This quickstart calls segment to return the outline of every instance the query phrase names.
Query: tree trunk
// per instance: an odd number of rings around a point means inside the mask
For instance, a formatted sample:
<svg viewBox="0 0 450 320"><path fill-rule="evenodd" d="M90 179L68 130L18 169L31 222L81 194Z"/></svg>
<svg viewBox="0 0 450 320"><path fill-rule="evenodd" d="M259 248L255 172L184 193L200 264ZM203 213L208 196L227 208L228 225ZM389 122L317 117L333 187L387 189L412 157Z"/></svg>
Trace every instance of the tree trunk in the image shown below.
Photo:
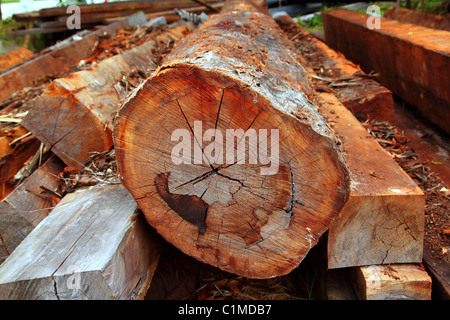
<svg viewBox="0 0 450 320"><path fill-rule="evenodd" d="M173 50L153 76L128 98L118 115L114 134L118 165L123 183L133 196L149 222L166 240L193 257L224 270L252 278L267 278L286 274L299 264L346 202L349 191L348 173L333 133L318 112L314 102L315 92L311 89L307 73L297 60L292 46L280 31L266 9L247 1L228 1L219 15L212 16Z"/></svg>

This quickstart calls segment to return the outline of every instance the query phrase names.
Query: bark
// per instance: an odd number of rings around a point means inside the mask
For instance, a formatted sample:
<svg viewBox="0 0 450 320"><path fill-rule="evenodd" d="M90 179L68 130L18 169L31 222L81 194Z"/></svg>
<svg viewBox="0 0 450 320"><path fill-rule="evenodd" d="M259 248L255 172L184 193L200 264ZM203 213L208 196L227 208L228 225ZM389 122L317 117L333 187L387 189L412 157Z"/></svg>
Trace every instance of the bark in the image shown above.
<svg viewBox="0 0 450 320"><path fill-rule="evenodd" d="M253 278L270 278L288 273L299 264L346 202L349 190L348 173L333 133L317 110L307 72L296 59L295 51L268 13L267 9L251 1L228 1L219 15L212 16L173 50L159 69L128 98L118 115L114 135L118 165L123 184L131 193L151 225L168 241L186 253L202 261L227 271ZM241 130L240 138L229 140L231 130ZM183 132L183 141L178 135Z"/></svg>

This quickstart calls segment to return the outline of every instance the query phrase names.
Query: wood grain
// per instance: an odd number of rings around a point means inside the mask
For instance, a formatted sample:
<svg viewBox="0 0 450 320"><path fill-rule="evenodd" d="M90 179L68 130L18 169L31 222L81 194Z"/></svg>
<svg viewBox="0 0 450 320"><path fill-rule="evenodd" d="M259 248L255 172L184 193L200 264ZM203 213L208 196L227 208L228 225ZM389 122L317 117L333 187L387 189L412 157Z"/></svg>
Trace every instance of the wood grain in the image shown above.
<svg viewBox="0 0 450 320"><path fill-rule="evenodd" d="M12 300L71 299L130 299L143 298L150 283L160 255L159 237L151 230L128 192L120 185L100 185L95 187L77 191L67 195L45 219L33 230L0 267L0 298Z"/></svg>
<svg viewBox="0 0 450 320"><path fill-rule="evenodd" d="M168 241L184 252L202 261L227 271L255 278L269 278L288 273L299 264L346 202L349 187L348 174L333 133L318 112L308 74L295 58L294 50L265 9L250 1L228 1L219 15L213 16L179 44L165 60L160 68L128 98L118 115L114 135L114 141L122 183L131 193L151 225ZM279 132L279 160L275 173L261 175L262 169L269 170L269 163L251 162L256 159L256 152L252 153L258 142L247 137L245 133L260 133L264 130L269 134L259 141L265 142L269 148L267 156L276 152L276 147L271 145ZM171 137L178 128L188 133L190 141L180 142L194 152L172 153L177 144ZM225 140L227 130L242 130L241 139ZM220 132L224 140L215 135L215 140L200 142L205 133ZM227 150L232 150L231 162L226 161Z"/></svg>

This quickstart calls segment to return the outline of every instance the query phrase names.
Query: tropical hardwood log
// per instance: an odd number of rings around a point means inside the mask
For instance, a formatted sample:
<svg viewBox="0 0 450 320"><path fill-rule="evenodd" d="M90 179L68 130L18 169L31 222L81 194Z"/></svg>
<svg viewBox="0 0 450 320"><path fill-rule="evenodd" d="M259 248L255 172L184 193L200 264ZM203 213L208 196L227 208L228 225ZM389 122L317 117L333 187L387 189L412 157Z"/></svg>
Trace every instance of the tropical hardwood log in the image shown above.
<svg viewBox="0 0 450 320"><path fill-rule="evenodd" d="M295 57L295 50L269 15L267 9L252 1L228 1L220 14L212 16L175 48L157 71L130 96L118 114L114 136L118 165L123 184L131 193L151 225L168 241L187 254L199 260L227 271L252 278L270 278L288 273L300 263L344 205L349 191L348 173L334 135L317 110L307 72Z"/></svg>
<svg viewBox="0 0 450 320"><path fill-rule="evenodd" d="M55 299L130 299L143 298L150 283L160 255L160 238L150 227L138 210L135 202L128 192L120 185L101 185L67 194L50 214L30 233L0 267L0 299L16 300Z"/></svg>
<svg viewBox="0 0 450 320"><path fill-rule="evenodd" d="M9 256L22 241L51 211L54 204L50 192L54 192L60 183L58 175L65 166L56 156L52 156L2 201L0 203L0 264Z"/></svg>
<svg viewBox="0 0 450 320"><path fill-rule="evenodd" d="M394 265L377 265L351 268L350 272L357 297L362 300L431 300L431 294L432 280L424 268L416 264L396 264Z"/></svg>
<svg viewBox="0 0 450 320"><path fill-rule="evenodd" d="M383 18L379 18L381 29L368 29L367 22L369 15L341 9L337 9L323 12L323 18L326 43L334 49L341 52L350 60L360 65L363 70L368 73L372 71L379 74L378 80L395 94L417 108L424 117L443 130L450 134L450 80L450 35L448 31L433 29Z"/></svg>
<svg viewBox="0 0 450 320"><path fill-rule="evenodd" d="M124 93L119 92L115 85L126 75L137 71L145 74L148 69L156 69L158 61L150 52L155 51L161 43L165 44L169 41L175 41L183 37L189 30L189 23L166 31L155 38L123 53L104 60L89 69L73 73L66 77L54 80L40 97L35 100L33 107L27 116L23 119L22 124L67 164L80 169L94 152L101 152L109 149L113 144L112 139L113 119L124 97Z"/></svg>
<svg viewBox="0 0 450 320"><path fill-rule="evenodd" d="M394 113L394 105L392 92L361 70L361 68L345 58L341 53L336 52L303 28L287 15L283 15L276 18L281 27L288 35L291 40L301 53L302 56L309 65L315 71L317 76L327 81L321 90L332 91L343 105L350 110L360 121L364 121L368 119L376 119L380 121L388 121L395 124Z"/></svg>

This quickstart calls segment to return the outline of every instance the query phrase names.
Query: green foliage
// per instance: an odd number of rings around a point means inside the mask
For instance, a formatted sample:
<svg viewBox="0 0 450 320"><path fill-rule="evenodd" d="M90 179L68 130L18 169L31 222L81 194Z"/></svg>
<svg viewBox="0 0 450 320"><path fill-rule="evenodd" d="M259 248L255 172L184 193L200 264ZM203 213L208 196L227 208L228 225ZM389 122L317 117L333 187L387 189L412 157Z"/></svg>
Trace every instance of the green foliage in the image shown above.
<svg viewBox="0 0 450 320"><path fill-rule="evenodd" d="M312 18L305 22L300 21L300 15L298 18L299 23L301 26L309 31L319 30L323 29L323 23L321 14L317 14ZM395 3L392 1L374 1L369 3L369 5L377 5L380 9L380 14L383 16L386 10ZM337 6L330 6L324 5L321 11L327 11L338 8ZM366 9L347 9L361 13L366 13ZM450 0L444 0L449 2ZM434 1L440 1L436 0ZM418 1L420 0L415 0Z"/></svg>
<svg viewBox="0 0 450 320"><path fill-rule="evenodd" d="M1 21L0 22L0 30L1 40L3 44L9 44L12 42L16 42L18 46L20 43L20 39L16 38L11 39L7 37L7 33L8 34L17 30L18 30L24 26L11 18L7 18Z"/></svg>
<svg viewBox="0 0 450 320"><path fill-rule="evenodd" d="M411 9L428 13L436 14L440 15L444 14L449 13L450 7L450 0L407 0L402 2L402 6Z"/></svg>
<svg viewBox="0 0 450 320"><path fill-rule="evenodd" d="M4 52L15 49L19 47L24 46L28 49L34 52L37 52L44 49L46 46L44 35L40 34L32 35L28 36L28 40L26 40L26 36L15 37L13 38L8 37L8 34L12 33L21 29L25 29L25 25L16 21L11 18L6 18L0 22L0 33L1 51Z"/></svg>

